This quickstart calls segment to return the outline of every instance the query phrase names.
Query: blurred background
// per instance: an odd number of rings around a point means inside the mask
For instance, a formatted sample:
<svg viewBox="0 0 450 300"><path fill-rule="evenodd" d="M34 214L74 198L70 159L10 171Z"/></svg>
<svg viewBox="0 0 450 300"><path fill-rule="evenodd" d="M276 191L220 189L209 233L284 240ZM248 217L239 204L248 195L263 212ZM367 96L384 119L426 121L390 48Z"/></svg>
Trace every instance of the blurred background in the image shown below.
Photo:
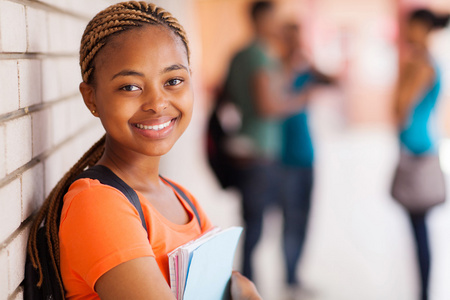
<svg viewBox="0 0 450 300"><path fill-rule="evenodd" d="M396 82L399 54L398 49L399 35L405 13L416 7L426 7L445 12L450 10L450 3L446 1L392 0L278 0L279 13L287 19L296 19L302 23L302 34L308 55L320 70L328 74L339 74L341 82L339 88L327 87L316 90L310 103L310 124L316 152L314 191L305 248L298 269L302 289L295 299L335 300L372 299L419 300L419 274L412 233L406 212L390 197L389 190L398 156L398 142L392 118L393 92ZM241 223L240 196L236 190L220 188L208 165L204 145L205 126L215 95L214 90L223 83L233 54L248 43L252 33L248 18L248 1L238 0L193 0L190 20L195 37L192 46L194 50L194 72L198 86L196 117L188 133L167 156L164 167L171 176L192 189L217 224L224 227ZM258 245L254 257L256 268L254 279L264 299L272 300L287 299L281 241L282 217L279 209L275 208L266 213L262 239ZM450 299L450 237L450 209L447 203L432 210L427 217L429 227L432 261L430 280L430 299L439 300ZM439 63L444 75L443 91L437 109L443 137L440 148L442 166L448 175L450 171L449 135L450 131L449 73L450 69L450 28L432 35L432 53ZM240 266L238 252L236 267Z"/></svg>
<svg viewBox="0 0 450 300"><path fill-rule="evenodd" d="M276 0L279 18L301 21L301 34L307 55L321 72L338 77L340 85L315 89L310 102L310 127L315 147L314 185L306 243L297 269L301 284L295 299L314 300L419 300L419 275L411 229L406 212L390 196L389 190L398 156L398 139L392 116L393 94L396 82L399 57L398 45L405 12L417 6L450 13L450 1L443 0ZM0 220L0 299L21 299L24 257L27 233L33 214L62 175L103 133L100 123L92 118L83 104L77 87L81 79L77 65L79 41L84 27L93 15L115 1L103 0L0 0ZM188 130L162 162L160 173L180 183L193 193L216 224L222 227L243 225L240 194L235 188L222 189L208 163L206 148L206 126L218 89L222 86L233 54L251 41L252 29L248 17L249 0L160 0L154 1L174 14L187 29L192 51L192 68L196 93L194 117ZM262 236L253 258L255 269L254 281L265 300L287 300L281 244L282 218L280 210L275 206L265 214ZM430 300L449 300L450 293L450 203L435 207L427 216L432 254ZM432 35L431 50L443 73L443 89L437 109L442 138L440 145L441 164L448 179L450 171L450 27ZM238 245L235 266L239 271L242 258L242 245Z"/></svg>

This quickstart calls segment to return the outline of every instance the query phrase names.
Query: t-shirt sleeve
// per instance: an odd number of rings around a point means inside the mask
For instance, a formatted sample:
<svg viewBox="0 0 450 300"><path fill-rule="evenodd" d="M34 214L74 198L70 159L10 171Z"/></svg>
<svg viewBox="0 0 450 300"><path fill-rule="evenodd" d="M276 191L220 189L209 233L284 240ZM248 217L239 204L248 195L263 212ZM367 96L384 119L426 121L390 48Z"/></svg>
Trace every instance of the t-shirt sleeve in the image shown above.
<svg viewBox="0 0 450 300"><path fill-rule="evenodd" d="M149 243L147 233L142 225L138 212L123 194L111 187L103 185L90 185L90 187L83 190L72 197L66 195L60 227L60 247L68 262L70 269L85 280L90 287L94 288L95 282L105 273L120 264L135 258L147 256L155 256Z"/></svg>

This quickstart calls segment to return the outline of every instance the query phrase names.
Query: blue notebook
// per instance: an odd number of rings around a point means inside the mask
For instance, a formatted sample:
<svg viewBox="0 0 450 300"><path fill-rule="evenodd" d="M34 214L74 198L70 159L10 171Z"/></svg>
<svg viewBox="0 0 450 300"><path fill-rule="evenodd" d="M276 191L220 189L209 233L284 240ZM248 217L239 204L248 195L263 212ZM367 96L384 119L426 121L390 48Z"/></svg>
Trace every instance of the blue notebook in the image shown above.
<svg viewBox="0 0 450 300"><path fill-rule="evenodd" d="M232 227L223 230L216 227L206 233L199 238L177 248L169 254L169 264L171 284L172 291L178 300L216 300L229 299L229 285L236 248L242 231L242 227Z"/></svg>

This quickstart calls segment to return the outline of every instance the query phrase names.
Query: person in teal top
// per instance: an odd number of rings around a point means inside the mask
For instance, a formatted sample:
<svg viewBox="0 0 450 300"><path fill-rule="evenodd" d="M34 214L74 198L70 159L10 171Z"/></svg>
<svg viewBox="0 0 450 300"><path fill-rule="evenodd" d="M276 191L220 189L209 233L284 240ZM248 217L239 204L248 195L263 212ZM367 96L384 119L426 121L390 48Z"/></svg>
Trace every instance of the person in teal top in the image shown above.
<svg viewBox="0 0 450 300"><path fill-rule="evenodd" d="M287 165L308 168L312 168L314 159L314 150L308 122L308 110L306 106L298 113L286 119L282 124L282 162ZM309 85L316 83L316 78L311 70L308 69L296 74L292 87L292 90L297 93L301 93Z"/></svg>
<svg viewBox="0 0 450 300"><path fill-rule="evenodd" d="M428 38L430 33L437 29L445 27L449 20L449 15L439 16L427 9L420 9L411 12L405 28L405 40L408 52L405 52L400 64L399 77L395 105L395 115L399 130L399 138L401 150L416 156L420 156L438 152L438 147L433 114L441 89L441 77L439 69L430 55L428 48ZM408 212L414 234L421 281L421 300L428 300L429 275L431 262L426 221L426 212L420 214Z"/></svg>
<svg viewBox="0 0 450 300"><path fill-rule="evenodd" d="M241 115L241 125L235 136L232 149L237 160L244 163L238 165L238 181L236 185L242 197L242 209L245 226L244 252L243 259L243 274L249 278L253 278L252 255L261 235L264 212L282 196L282 177L280 161L281 129L281 120L299 111L303 106L306 98L302 95L296 95L283 88L285 84L282 77L281 64L274 42L278 37L279 29L275 12L275 5L270 1L258 1L251 4L250 11L255 33L253 41L237 53L231 61L223 92L224 97L234 104Z"/></svg>
<svg viewBox="0 0 450 300"><path fill-rule="evenodd" d="M308 103L298 112L284 120L282 125L281 161L283 172L283 188L284 194L282 198L283 202L283 245L285 262L287 273L288 290L294 294L301 285L296 277L297 265L301 255L306 235L313 183L314 148L308 121ZM334 79L321 73L312 67L302 52L302 48L300 36L300 25L293 22L286 22L282 28L282 39L284 47L283 56L283 63L284 71L290 83L289 88L292 93L301 94L318 84L333 83Z"/></svg>
<svg viewBox="0 0 450 300"><path fill-rule="evenodd" d="M437 138L435 132L433 132L434 125L433 112L436 105L441 88L441 74L438 66L434 63L431 64L434 74L434 80L428 89L418 98L416 103L414 103L400 131L400 141L402 146L415 155L421 155L430 152L437 152ZM432 62L431 57L430 60Z"/></svg>

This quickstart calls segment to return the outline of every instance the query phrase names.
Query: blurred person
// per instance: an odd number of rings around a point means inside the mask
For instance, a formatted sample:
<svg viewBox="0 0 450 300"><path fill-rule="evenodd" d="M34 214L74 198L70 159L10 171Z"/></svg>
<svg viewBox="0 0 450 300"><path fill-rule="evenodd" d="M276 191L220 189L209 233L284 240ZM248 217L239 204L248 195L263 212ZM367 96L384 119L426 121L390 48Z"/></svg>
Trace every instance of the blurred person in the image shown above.
<svg viewBox="0 0 450 300"><path fill-rule="evenodd" d="M241 125L235 138L230 147L239 161L239 179L236 185L242 196L242 206L245 229L243 264L243 274L249 278L253 278L252 253L260 238L264 213L268 207L281 199L281 167L279 162L281 139L281 132L280 123L281 119L301 109L306 98L304 95L291 95L283 87L283 80L281 72L281 63L276 43L279 36L279 29L275 4L270 1L259 1L251 3L250 14L254 30L254 38L249 44L235 55L231 62L223 91L225 95L237 108L241 117Z"/></svg>
<svg viewBox="0 0 450 300"><path fill-rule="evenodd" d="M433 124L433 114L441 89L441 74L438 66L430 54L428 40L430 33L437 29L445 27L449 20L449 16L438 16L433 12L426 9L421 9L410 12L405 29L406 51L400 62L399 73L395 103L395 114L397 125L399 129L399 138L402 152L414 157L420 157L438 153L438 143ZM409 212L409 217L413 228L421 279L421 300L428 299L429 276L431 263L426 218L426 212L420 213Z"/></svg>
<svg viewBox="0 0 450 300"><path fill-rule="evenodd" d="M303 109L282 122L282 142L281 159L284 171L283 178L283 209L284 223L283 246L287 275L288 292L294 296L298 289L298 280L296 275L297 265L301 255L305 239L311 200L311 195L313 187L313 173L314 151L313 142L308 121L308 107L307 102ZM286 79L290 83L288 87L293 93L301 93L318 84L333 83L334 79L318 71L309 61L303 52L301 38L301 29L300 24L293 22L287 22L282 27L281 35L283 67Z"/></svg>

